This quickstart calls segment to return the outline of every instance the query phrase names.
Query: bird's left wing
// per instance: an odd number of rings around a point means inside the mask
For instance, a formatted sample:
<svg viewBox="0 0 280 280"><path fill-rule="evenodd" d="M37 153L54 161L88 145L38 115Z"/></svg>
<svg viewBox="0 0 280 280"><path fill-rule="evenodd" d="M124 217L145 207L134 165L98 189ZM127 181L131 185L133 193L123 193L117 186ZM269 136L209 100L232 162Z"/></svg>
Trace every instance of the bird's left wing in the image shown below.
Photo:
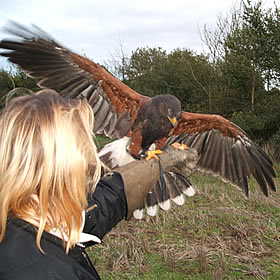
<svg viewBox="0 0 280 280"><path fill-rule="evenodd" d="M36 26L28 28L14 22L10 22L5 29L9 35L15 36L15 39L8 39L0 41L0 49L4 49L0 55L8 57L9 61L17 64L31 76L39 78L40 80L38 85L42 88L50 88L55 90L61 95L65 97L82 98L86 98L92 107L95 115L95 121L94 132L104 134L108 137L113 138L120 138L126 135L132 126L141 105L149 100L149 98L138 93L127 86L108 72L103 67L84 57L73 52L59 44L49 35Z"/></svg>
<svg viewBox="0 0 280 280"><path fill-rule="evenodd" d="M268 196L268 188L274 191L276 190L273 178L276 176L273 166L273 163L269 157L258 145L253 142L243 130L233 123L226 119L217 115L199 114L182 112L182 117L176 129L172 130L172 135L168 140L167 144L171 144L175 142L183 143L190 147L197 149L199 156L199 160L197 164L198 170L204 171L210 173L221 176L222 179L242 189L247 197L249 192L248 187L248 178L254 177L258 183L264 195Z"/></svg>

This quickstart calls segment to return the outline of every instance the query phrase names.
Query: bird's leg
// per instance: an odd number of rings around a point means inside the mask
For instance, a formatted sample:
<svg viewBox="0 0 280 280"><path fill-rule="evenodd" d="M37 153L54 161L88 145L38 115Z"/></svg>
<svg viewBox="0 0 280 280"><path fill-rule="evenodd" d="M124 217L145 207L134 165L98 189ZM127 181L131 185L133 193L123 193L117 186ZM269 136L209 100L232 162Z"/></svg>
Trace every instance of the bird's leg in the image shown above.
<svg viewBox="0 0 280 280"><path fill-rule="evenodd" d="M142 151L142 156L145 155L145 159L147 160L151 160L149 159L154 158L159 159L158 154L162 154L164 150L165 149L160 150L159 149L155 150L151 150L145 151L147 152ZM173 142L175 143L171 144L175 149L180 150L186 150L190 148L187 145L179 143L180 142Z"/></svg>
<svg viewBox="0 0 280 280"><path fill-rule="evenodd" d="M148 151L144 154L146 154L146 160L151 160L149 159L154 158L159 159L157 155L157 154L161 154L164 152L161 150L150 150L152 151Z"/></svg>
<svg viewBox="0 0 280 280"><path fill-rule="evenodd" d="M173 146L175 149L180 150L186 150L190 148L187 146L187 145L176 142L175 142L172 144L170 145Z"/></svg>

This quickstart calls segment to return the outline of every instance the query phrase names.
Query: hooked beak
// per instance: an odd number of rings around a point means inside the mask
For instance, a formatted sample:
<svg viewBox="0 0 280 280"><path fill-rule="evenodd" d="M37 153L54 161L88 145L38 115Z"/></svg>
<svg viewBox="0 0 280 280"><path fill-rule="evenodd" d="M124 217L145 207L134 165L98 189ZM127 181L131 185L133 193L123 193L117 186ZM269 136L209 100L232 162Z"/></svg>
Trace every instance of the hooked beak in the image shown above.
<svg viewBox="0 0 280 280"><path fill-rule="evenodd" d="M169 120L174 128L177 126L178 122L176 118L177 117L170 118L172 117L167 116Z"/></svg>

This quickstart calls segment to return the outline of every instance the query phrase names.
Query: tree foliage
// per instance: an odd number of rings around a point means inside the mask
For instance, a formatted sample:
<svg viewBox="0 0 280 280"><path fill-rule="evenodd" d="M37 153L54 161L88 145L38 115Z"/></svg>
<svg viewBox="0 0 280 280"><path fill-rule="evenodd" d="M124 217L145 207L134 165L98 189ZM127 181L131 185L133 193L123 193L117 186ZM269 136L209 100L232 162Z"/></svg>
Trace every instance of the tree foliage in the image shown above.
<svg viewBox="0 0 280 280"><path fill-rule="evenodd" d="M209 64L207 56L194 54L191 50L183 49L176 49L168 54L160 48L155 48L151 49L146 47L147 48L139 48L133 52L128 63L125 82L130 86L143 94L150 96L154 96L160 94L171 94L177 96L181 101L184 109L187 110L194 107L196 111L206 112L204 111L213 111L212 106L210 86L212 74L214 75L211 65ZM200 102L204 99L204 102Z"/></svg>
<svg viewBox="0 0 280 280"><path fill-rule="evenodd" d="M4 107L9 99L13 97L25 94L30 94L30 93L39 89L37 85L37 80L28 76L24 71L18 68L14 69L13 69L9 72L5 71L4 69L0 70L0 109Z"/></svg>
<svg viewBox="0 0 280 280"><path fill-rule="evenodd" d="M227 99L231 112L225 112L227 116L247 131L254 137L262 142L272 138L274 134L278 133L280 121L280 116L279 112L280 102L279 88L280 82L279 78L280 74L280 23L279 10L275 3L275 8L266 10L262 8L262 1L259 1L254 4L249 0L241 2L239 7L231 10L231 16L224 19L219 18L216 31L209 31L205 29L205 37L204 41L208 44L212 60L216 68L219 69L221 78L217 83L222 89L223 100Z"/></svg>

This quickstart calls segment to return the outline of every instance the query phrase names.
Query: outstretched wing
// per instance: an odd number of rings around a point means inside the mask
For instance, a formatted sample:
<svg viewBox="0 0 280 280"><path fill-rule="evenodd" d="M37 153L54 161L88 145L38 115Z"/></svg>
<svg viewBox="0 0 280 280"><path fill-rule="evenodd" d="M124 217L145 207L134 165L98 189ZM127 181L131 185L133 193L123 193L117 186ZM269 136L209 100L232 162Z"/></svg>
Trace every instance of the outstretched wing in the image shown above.
<svg viewBox="0 0 280 280"><path fill-rule="evenodd" d="M0 48L7 50L1 51L0 55L8 57L9 61L17 64L31 76L40 78L39 86L42 88L50 88L56 90L60 95L75 98L87 98L94 111L95 117L94 133L104 134L111 138L120 138L126 135L130 130L137 115L139 108L143 103L147 102L150 98L140 94L130 88L113 76L101 66L88 59L73 52L59 44L49 35L37 27L27 28L12 21L5 30L11 35L15 36L15 39L2 40L0 43Z"/></svg>
<svg viewBox="0 0 280 280"><path fill-rule="evenodd" d="M224 180L242 189L247 197L249 193L248 186L248 179L252 176L256 179L264 195L268 196L268 187L274 191L276 190L273 178L276 176L271 159L258 145L253 142L243 130L236 125L222 117L217 115L199 114L182 112L182 117L176 129L172 130L172 136L168 139L167 144L171 144L175 142L183 143L190 147L197 149L200 158L197 164L198 170L218 175Z"/></svg>

